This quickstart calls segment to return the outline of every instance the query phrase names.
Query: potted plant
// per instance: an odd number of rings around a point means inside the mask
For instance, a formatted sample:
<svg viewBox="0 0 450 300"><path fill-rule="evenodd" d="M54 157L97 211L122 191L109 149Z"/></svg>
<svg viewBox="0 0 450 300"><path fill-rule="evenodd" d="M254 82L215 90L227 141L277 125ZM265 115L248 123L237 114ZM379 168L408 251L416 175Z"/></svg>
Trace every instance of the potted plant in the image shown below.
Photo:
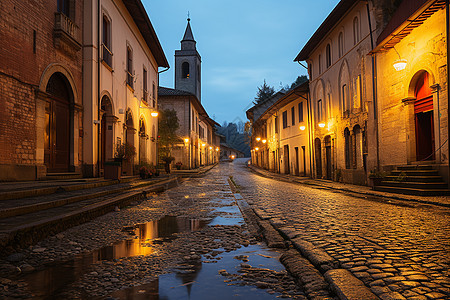
<svg viewBox="0 0 450 300"><path fill-rule="evenodd" d="M177 170L180 170L183 164L181 163L183 162L178 161L180 162L175 163L175 168L176 166Z"/></svg>
<svg viewBox="0 0 450 300"><path fill-rule="evenodd" d="M375 186L379 186L386 176L386 173L375 168L369 172L369 177L368 175L369 181L369 186L372 187L373 190Z"/></svg>
<svg viewBox="0 0 450 300"><path fill-rule="evenodd" d="M114 156L114 160L121 163L124 173L130 172L131 176L133 172L133 168L131 163L133 158L136 154L136 148L132 145L129 143L117 143Z"/></svg>

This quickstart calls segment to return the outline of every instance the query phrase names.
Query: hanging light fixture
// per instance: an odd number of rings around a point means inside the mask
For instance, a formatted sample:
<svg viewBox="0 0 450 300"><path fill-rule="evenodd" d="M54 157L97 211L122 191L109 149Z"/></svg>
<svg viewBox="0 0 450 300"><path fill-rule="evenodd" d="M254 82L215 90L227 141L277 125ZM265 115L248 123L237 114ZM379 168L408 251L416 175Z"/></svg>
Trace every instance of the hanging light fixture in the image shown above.
<svg viewBox="0 0 450 300"><path fill-rule="evenodd" d="M396 71L400 71L406 68L407 62L407 60L405 59L401 59L401 58L397 50L396 50L394 46L393 48L397 54L399 58L399 59L394 61L393 65Z"/></svg>

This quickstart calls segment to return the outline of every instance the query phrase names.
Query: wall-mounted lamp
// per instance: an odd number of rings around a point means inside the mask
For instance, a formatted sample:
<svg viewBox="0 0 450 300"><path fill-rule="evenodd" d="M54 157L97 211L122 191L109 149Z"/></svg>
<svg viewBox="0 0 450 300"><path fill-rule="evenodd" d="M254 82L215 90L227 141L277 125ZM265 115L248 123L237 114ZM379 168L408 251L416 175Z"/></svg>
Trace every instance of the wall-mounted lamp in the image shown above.
<svg viewBox="0 0 450 300"><path fill-rule="evenodd" d="M264 144L268 141L265 139L263 139L262 142Z"/></svg>
<svg viewBox="0 0 450 300"><path fill-rule="evenodd" d="M214 150L218 152L220 150L219 147L215 147L217 148Z"/></svg>
<svg viewBox="0 0 450 300"><path fill-rule="evenodd" d="M303 131L306 129L306 126L304 125L302 125L298 128Z"/></svg>
<svg viewBox="0 0 450 300"><path fill-rule="evenodd" d="M210 145L209 150L212 150L214 148L211 146Z"/></svg>
<svg viewBox="0 0 450 300"><path fill-rule="evenodd" d="M399 59L394 61L393 65L396 71L400 71L406 68L407 62L407 60L405 59L401 59L401 58L397 50L396 50L394 46L393 48L397 54L399 58Z"/></svg>
<svg viewBox="0 0 450 300"><path fill-rule="evenodd" d="M260 142L259 141L262 139L260 137L256 137L256 141Z"/></svg>
<svg viewBox="0 0 450 300"><path fill-rule="evenodd" d="M151 111L151 116L154 117L158 117L158 112L154 111L152 113Z"/></svg>
<svg viewBox="0 0 450 300"><path fill-rule="evenodd" d="M258 151L259 149L259 147L255 147L255 151Z"/></svg>
<svg viewBox="0 0 450 300"><path fill-rule="evenodd" d="M203 142L202 147L205 147L207 145L204 143Z"/></svg>
<svg viewBox="0 0 450 300"><path fill-rule="evenodd" d="M318 126L321 128L324 128L325 127L325 123L323 122L319 122Z"/></svg>
<svg viewBox="0 0 450 300"><path fill-rule="evenodd" d="M189 138L185 138L184 141L185 143L189 143Z"/></svg>

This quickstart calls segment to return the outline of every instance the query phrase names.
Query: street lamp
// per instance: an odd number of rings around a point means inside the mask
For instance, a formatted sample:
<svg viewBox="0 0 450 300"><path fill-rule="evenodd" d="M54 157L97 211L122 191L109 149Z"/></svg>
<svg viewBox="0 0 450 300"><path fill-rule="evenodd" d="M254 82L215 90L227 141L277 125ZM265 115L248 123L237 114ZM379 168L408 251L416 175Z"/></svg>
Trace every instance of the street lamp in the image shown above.
<svg viewBox="0 0 450 300"><path fill-rule="evenodd" d="M298 128L301 128L299 129L303 131L307 128L306 127L305 125L302 125Z"/></svg>

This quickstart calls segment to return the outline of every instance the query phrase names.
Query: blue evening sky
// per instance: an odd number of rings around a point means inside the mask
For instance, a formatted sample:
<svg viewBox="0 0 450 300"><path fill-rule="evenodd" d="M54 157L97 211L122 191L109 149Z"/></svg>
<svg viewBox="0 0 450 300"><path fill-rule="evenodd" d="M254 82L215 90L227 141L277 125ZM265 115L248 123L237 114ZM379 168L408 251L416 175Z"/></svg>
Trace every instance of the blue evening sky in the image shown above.
<svg viewBox="0 0 450 300"><path fill-rule="evenodd" d="M202 103L209 115L221 124L225 121L229 122L246 121L245 111L250 108L258 88L265 81L277 90L283 85L291 84L300 75L306 75L306 69L292 61L311 36L339 1L335 0L286 0L282 1L268 0L228 0L224 1L210 0L162 0L156 1L142 0L171 67L168 71L160 74L160 86L174 88L174 52L180 48L180 42L183 37L187 23L187 13L190 13L192 31L197 44L197 50L202 58Z"/></svg>

